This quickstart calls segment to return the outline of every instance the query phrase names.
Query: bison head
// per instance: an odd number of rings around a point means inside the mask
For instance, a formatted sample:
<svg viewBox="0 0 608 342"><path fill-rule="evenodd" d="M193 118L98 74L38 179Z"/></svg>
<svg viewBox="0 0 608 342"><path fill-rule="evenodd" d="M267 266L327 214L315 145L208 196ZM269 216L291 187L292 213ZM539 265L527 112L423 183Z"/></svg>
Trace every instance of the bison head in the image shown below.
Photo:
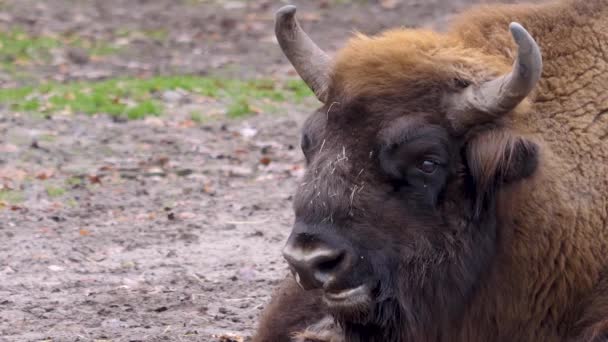
<svg viewBox="0 0 608 342"><path fill-rule="evenodd" d="M314 289L320 292L327 307L348 334L366 340L379 335L383 341L416 336L431 327L454 322L483 279L495 257L500 236L500 194L535 173L539 149L513 123L512 118L531 109L526 99L540 78L542 62L538 45L521 25L513 22L509 28L515 44L505 47L505 54L492 53L481 47L467 47L460 37L417 30L395 30L373 38L358 35L331 60L303 31L295 18L295 6L286 6L277 12L276 33L280 46L299 74L324 105L309 117L304 126L301 145L307 162L307 170L294 199L295 224L283 252L298 283L305 289ZM515 63L511 66L508 51L514 51Z"/></svg>

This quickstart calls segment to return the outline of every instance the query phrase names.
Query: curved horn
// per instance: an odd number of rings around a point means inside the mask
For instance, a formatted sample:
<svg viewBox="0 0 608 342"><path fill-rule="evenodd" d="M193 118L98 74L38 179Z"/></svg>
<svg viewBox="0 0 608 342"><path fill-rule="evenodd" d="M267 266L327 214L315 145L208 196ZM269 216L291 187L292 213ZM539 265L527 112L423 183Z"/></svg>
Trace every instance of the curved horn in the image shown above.
<svg viewBox="0 0 608 342"><path fill-rule="evenodd" d="M330 69L330 57L318 47L308 36L302 29L295 17L296 7L292 5L287 5L278 10L276 14L275 33L282 50L300 76L312 90L321 102L326 102L328 88Z"/></svg>
<svg viewBox="0 0 608 342"><path fill-rule="evenodd" d="M518 49L517 56L511 72L500 77L477 86L470 87L456 97L452 104L457 112L464 116L471 115L470 111L477 111L496 116L507 113L516 107L534 88L541 76L542 70L542 59L539 47L535 41L522 25L513 21L509 26L511 34L517 45ZM459 122L459 126L473 123Z"/></svg>

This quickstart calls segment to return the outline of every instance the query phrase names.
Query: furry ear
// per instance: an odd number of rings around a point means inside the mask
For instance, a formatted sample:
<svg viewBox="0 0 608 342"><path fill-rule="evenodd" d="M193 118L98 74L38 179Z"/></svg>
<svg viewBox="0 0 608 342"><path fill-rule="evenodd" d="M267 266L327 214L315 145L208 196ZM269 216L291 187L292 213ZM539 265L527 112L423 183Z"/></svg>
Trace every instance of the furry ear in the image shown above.
<svg viewBox="0 0 608 342"><path fill-rule="evenodd" d="M466 161L474 186L476 197L476 212L479 214L484 201L503 185L519 181L531 176L537 170L539 159L539 149L538 145L525 137L507 129L497 129L480 133L469 141L466 145Z"/></svg>

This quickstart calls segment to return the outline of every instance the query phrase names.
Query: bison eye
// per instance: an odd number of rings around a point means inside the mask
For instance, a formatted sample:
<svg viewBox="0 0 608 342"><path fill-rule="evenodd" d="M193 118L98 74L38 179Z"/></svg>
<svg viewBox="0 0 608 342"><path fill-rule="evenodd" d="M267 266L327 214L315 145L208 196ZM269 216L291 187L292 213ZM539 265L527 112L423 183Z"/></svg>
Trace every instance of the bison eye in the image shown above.
<svg viewBox="0 0 608 342"><path fill-rule="evenodd" d="M438 163L432 160L425 160L423 161L416 167L420 170L425 173L430 174L434 173L438 167Z"/></svg>
<svg viewBox="0 0 608 342"><path fill-rule="evenodd" d="M307 163L311 162L310 161L310 150L312 143L311 139L310 138L307 134L303 134L301 141L301 148Z"/></svg>
<svg viewBox="0 0 608 342"><path fill-rule="evenodd" d="M310 147L311 143L310 139L307 134L303 134L301 141L301 148L303 151L307 151Z"/></svg>

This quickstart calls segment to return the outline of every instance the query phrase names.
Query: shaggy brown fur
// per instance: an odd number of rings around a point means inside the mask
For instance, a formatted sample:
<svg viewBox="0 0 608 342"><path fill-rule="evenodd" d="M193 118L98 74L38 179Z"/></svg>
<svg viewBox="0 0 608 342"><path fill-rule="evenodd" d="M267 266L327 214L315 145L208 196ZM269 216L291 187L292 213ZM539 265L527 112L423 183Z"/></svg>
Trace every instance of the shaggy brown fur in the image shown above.
<svg viewBox="0 0 608 342"><path fill-rule="evenodd" d="M293 336L293 342L344 342L344 338L342 330L336 323L332 317L328 315L314 324L309 326L305 330L297 332Z"/></svg>
<svg viewBox="0 0 608 342"><path fill-rule="evenodd" d="M322 308L322 302L318 296L312 296L306 293L289 277L281 285L273 294L273 300L267 308L262 318L265 328L258 331L256 340L263 341L273 341L277 340L277 336L284 336L283 340L288 337L292 336L297 331L302 331L320 321L325 315ZM282 308L298 308L297 310L289 311ZM278 316L276 312L282 312Z"/></svg>
<svg viewBox="0 0 608 342"><path fill-rule="evenodd" d="M455 317L432 310L427 314L436 318L437 325L420 323L425 332L402 332L395 340L405 341L407 336L418 341L600 341L608 339L608 0L570 0L541 5L510 5L481 7L459 16L447 35L420 30L392 30L375 37L357 35L336 55L328 104L310 122L335 135L348 126L361 137L380 131L405 112L399 107L407 105L406 113L430 113L431 121L444 126L451 120L438 95L472 84L484 82L510 70L516 48L506 28L511 21L520 22L538 42L543 56L543 76L534 93L515 110L500 118L491 118L456 138L466 146L465 156L479 195L487 192L500 172L500 182L516 184L496 189L497 246L487 254L492 266L480 265L474 286L465 289L462 301L450 302L459 314ZM304 293L288 278L287 289L276 295L261 322L256 341L285 341L323 317L325 312L318 293ZM310 341L338 341L334 326L321 331L314 325L299 337L308 336ZM345 144L367 155L366 145L355 138L342 136L324 147ZM360 167L354 154L353 163L338 172L349 173L346 169ZM489 199L482 195L476 205L481 206ZM374 196L366 187L361 196ZM329 214L342 208L326 208ZM531 165L529 155L537 156ZM388 202L382 210L391 210Z"/></svg>

